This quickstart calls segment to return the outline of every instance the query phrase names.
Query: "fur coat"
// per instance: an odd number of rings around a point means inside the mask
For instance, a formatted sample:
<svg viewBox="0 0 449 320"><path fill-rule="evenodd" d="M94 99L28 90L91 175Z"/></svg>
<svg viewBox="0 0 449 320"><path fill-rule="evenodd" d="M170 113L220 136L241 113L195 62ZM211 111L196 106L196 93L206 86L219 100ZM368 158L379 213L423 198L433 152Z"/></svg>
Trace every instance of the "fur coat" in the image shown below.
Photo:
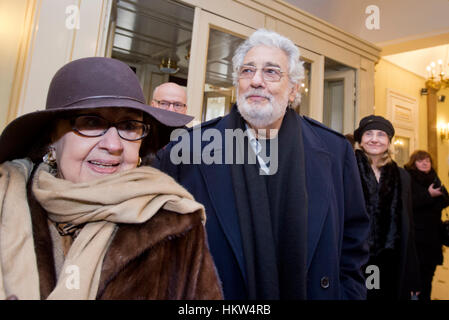
<svg viewBox="0 0 449 320"><path fill-rule="evenodd" d="M365 154L360 150L356 150L356 157L362 182L367 210L370 215L371 230L370 235L370 259L367 265L377 265L380 270L380 290L374 289L368 291L368 299L395 300L400 299L405 300L410 299L410 291L419 291L420 287L419 267L414 238L414 229L411 192L411 180L408 173L393 161L382 167L379 184L376 179Z"/></svg>
<svg viewBox="0 0 449 320"><path fill-rule="evenodd" d="M222 299L222 290L213 261L208 248L205 232L199 212L181 215L162 209L152 219L142 224L119 224L116 232L103 261L100 283L96 299ZM45 211L28 190L28 199L32 216L33 234L39 274L41 298L45 299L51 292L56 284L56 275L52 241Z"/></svg>

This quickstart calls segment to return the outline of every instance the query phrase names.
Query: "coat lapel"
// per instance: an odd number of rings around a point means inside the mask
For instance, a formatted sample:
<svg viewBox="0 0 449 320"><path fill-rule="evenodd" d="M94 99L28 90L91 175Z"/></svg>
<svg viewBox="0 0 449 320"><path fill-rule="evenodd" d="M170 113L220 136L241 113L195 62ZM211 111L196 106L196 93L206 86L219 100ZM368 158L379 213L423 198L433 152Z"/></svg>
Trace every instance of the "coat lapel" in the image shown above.
<svg viewBox="0 0 449 320"><path fill-rule="evenodd" d="M230 165L225 163L225 156L223 151L225 148L225 130L228 124L227 122L228 118L226 117L217 125L216 129L220 132L222 139L222 148L213 150L214 155L222 159L222 164L215 164L207 165L203 164L199 166L202 175L214 210L216 214L217 219L220 224L239 264L240 270L246 282L246 273L243 250L238 217L233 187L232 183Z"/></svg>
<svg viewBox="0 0 449 320"><path fill-rule="evenodd" d="M320 238L325 219L329 210L332 173L331 170L331 156L324 148L324 142L314 132L312 128L303 120L301 120L302 126L302 132L304 144L304 151L306 170L306 187L308 199L308 230L308 237L307 269L309 268L316 248Z"/></svg>

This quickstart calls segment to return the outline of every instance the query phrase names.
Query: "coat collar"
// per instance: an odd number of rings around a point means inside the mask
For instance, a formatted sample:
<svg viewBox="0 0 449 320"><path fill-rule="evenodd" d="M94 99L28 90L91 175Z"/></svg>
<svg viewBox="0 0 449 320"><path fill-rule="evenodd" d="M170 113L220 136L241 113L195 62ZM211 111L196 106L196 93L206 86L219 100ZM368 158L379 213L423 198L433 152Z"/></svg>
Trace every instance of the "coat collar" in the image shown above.
<svg viewBox="0 0 449 320"><path fill-rule="evenodd" d="M223 138L221 149L216 148L213 152L222 159L222 164L200 165L200 171L204 179L205 183L210 199L218 220L231 247L237 260L246 284L246 270L240 230L235 202L234 192L231 178L231 171L228 163L226 164L224 152L225 148L225 139ZM228 117L224 117L214 128L220 132L221 137L225 136L225 130L230 128Z"/></svg>

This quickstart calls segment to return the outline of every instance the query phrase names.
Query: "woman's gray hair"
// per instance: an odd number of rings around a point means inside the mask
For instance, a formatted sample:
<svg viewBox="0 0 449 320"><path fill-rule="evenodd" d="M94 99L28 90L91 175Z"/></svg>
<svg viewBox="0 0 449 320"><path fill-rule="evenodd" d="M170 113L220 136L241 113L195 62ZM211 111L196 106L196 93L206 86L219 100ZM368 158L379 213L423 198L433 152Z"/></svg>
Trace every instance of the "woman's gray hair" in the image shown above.
<svg viewBox="0 0 449 320"><path fill-rule="evenodd" d="M233 83L237 88L238 82L238 73L240 68L243 64L244 58L248 52L254 47L259 46L275 47L284 51L288 58L288 62L289 68L288 73L290 84L299 84L304 78L304 71L303 62L299 60L300 58L300 53L298 47L289 39L275 32L264 29L258 29L238 47L232 59L233 65ZM300 94L299 91L295 100L296 104L300 102Z"/></svg>

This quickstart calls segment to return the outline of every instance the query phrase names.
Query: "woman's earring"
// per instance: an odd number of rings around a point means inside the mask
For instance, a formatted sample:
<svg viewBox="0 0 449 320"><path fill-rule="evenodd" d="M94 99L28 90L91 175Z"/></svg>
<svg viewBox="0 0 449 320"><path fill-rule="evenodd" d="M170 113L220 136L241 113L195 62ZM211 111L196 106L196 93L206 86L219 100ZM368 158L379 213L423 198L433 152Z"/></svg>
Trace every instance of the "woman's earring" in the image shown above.
<svg viewBox="0 0 449 320"><path fill-rule="evenodd" d="M139 156L137 167L140 167L142 162L142 158L140 157Z"/></svg>
<svg viewBox="0 0 449 320"><path fill-rule="evenodd" d="M52 168L56 168L56 153L54 147L50 146L48 151L43 157L43 162L48 165Z"/></svg>

